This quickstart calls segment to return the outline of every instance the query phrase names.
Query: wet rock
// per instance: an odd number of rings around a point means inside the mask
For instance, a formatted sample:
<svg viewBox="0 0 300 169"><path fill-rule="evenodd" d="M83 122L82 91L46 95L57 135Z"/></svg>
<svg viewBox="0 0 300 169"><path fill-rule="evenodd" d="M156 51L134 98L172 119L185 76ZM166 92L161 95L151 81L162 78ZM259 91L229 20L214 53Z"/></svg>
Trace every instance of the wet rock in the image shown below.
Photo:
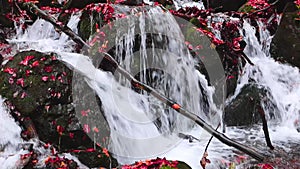
<svg viewBox="0 0 300 169"><path fill-rule="evenodd" d="M291 3L295 1L293 0L286 0L282 1L280 0L276 3L275 7L276 5L277 12L282 13L285 7L288 3ZM269 3L273 3L277 1L275 0L268 0Z"/></svg>
<svg viewBox="0 0 300 169"><path fill-rule="evenodd" d="M281 62L288 63L294 66L296 66L300 68L300 21L295 20L295 17L297 17L297 9L294 3L289 3L285 9L280 24L274 37L272 40L270 51L272 57L277 60Z"/></svg>
<svg viewBox="0 0 300 169"><path fill-rule="evenodd" d="M0 27L13 27L13 21L8 18L7 15L10 11L11 13L11 4L7 1L9 0L1 0L0 3Z"/></svg>
<svg viewBox="0 0 300 169"><path fill-rule="evenodd" d="M247 0L229 0L231 1L225 0L208 0L210 1L204 0L203 2L205 7L208 8L216 9L216 12L222 12L233 11L237 11L241 6L247 2ZM207 3L208 2L210 3Z"/></svg>
<svg viewBox="0 0 300 169"><path fill-rule="evenodd" d="M226 125L231 126L244 126L251 125L256 123L261 122L261 118L259 112L258 114L258 109L261 108L262 103L269 106L267 108L275 110L269 113L270 118L274 118L276 114L276 109L275 105L271 104L271 102L268 98L272 97L269 95L267 90L258 86L254 84L250 84L245 86L241 89L241 91L225 108L224 121Z"/></svg>
<svg viewBox="0 0 300 169"><path fill-rule="evenodd" d="M94 34L96 31L96 30L100 28L112 19L112 13L114 13L114 9L111 5L107 4L93 4L96 6L92 8L87 8L84 10L83 10L78 26L78 33L80 37L84 40L88 40L90 36Z"/></svg>
<svg viewBox="0 0 300 169"><path fill-rule="evenodd" d="M180 161L178 161L178 163L177 168L180 169L192 169L189 165L184 162Z"/></svg>
<svg viewBox="0 0 300 169"><path fill-rule="evenodd" d="M224 12L233 11L237 11L248 1L246 0L208 0L210 1L204 0L203 3L207 10L207 8L217 9L215 10L218 12ZM277 12L281 13L283 10L286 4L290 2L292 2L295 0L283 0L285 1L279 0L275 5ZM269 5L270 4L275 2L277 0L268 0ZM209 3L209 4L207 3L208 1Z"/></svg>
<svg viewBox="0 0 300 169"><path fill-rule="evenodd" d="M77 8L82 9L88 5L94 3L105 3L108 1L104 0L83 0L85 1L79 0L70 0L64 5L64 9L66 9Z"/></svg>
<svg viewBox="0 0 300 169"><path fill-rule="evenodd" d="M6 102L11 111L11 113L23 128L22 135L24 139L29 139L33 137L37 137L45 143L51 143L60 152L71 152L78 149L83 150L93 147L100 151L101 156L95 157L87 152L86 159L82 163L89 166L101 167L93 162L92 158L97 158L101 161L111 159L112 167L118 164L114 158L105 156L101 147L94 145L96 144L87 134L83 129L80 122L77 117L73 102L72 93L72 83L73 73L70 69L57 59L54 54L47 54L34 51L25 51L15 55L13 59L3 66L0 73L0 95L6 98ZM109 167L106 162L102 167ZM96 126L102 129L102 126ZM82 154L79 154L79 159Z"/></svg>
<svg viewBox="0 0 300 169"><path fill-rule="evenodd" d="M122 2L120 2L120 4L133 6L142 5L143 4L143 0L126 0Z"/></svg>
<svg viewBox="0 0 300 169"><path fill-rule="evenodd" d="M172 5L174 4L173 0L154 0L154 2L157 2L163 5L163 6Z"/></svg>
<svg viewBox="0 0 300 169"><path fill-rule="evenodd" d="M39 0L37 4L37 6L41 7L45 6L54 7L62 7L62 5L57 1L59 0Z"/></svg>
<svg viewBox="0 0 300 169"><path fill-rule="evenodd" d="M3 60L3 57L0 53L0 68L1 68Z"/></svg>
<svg viewBox="0 0 300 169"><path fill-rule="evenodd" d="M72 72L65 66L61 63L53 56L33 51L19 53L14 57L12 61L8 62L3 68L3 72L0 77L1 79L0 85L1 87L1 94L12 102L16 110L20 112L25 116L30 116L35 115L35 111L40 108L44 108L45 106L50 105L66 104L71 103L69 98L71 90L69 83L72 76Z"/></svg>

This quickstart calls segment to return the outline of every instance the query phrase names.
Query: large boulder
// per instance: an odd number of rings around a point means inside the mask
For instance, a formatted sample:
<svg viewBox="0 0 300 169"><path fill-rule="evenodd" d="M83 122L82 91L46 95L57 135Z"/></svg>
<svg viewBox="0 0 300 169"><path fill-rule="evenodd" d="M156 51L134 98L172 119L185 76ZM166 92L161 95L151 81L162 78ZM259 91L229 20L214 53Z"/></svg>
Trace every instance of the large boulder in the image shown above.
<svg viewBox="0 0 300 169"><path fill-rule="evenodd" d="M286 7L283 14L280 24L274 37L272 40L270 51L271 52L271 56L277 60L282 62L292 64L290 65L296 66L300 68L300 21L295 19L298 15L297 12L298 12L296 7L294 3L289 3Z"/></svg>
<svg viewBox="0 0 300 169"><path fill-rule="evenodd" d="M22 135L24 139L29 139L33 137L37 137L45 143L50 143L60 152L72 152L77 155L81 162L89 167L103 167L116 166L118 162L100 147L101 142L96 143L88 137L87 133L93 131L88 131L83 128L74 109L72 94L72 84L73 72L64 64L58 60L54 54L47 54L34 51L25 51L17 54L6 64L2 68L0 72L0 95L6 98L6 102L13 116L21 125L23 129ZM84 151L91 148L97 148L90 151ZM106 129L101 126L95 126L101 129Z"/></svg>
<svg viewBox="0 0 300 169"><path fill-rule="evenodd" d="M278 110L274 103L272 105L271 96L266 88L260 87L255 84L248 84L250 85L245 85L241 90L241 91L234 99L230 101L230 103L226 105L225 110L224 119L224 123L228 126L245 126L255 124L262 121L259 113L259 109L261 109L263 104L268 106L268 109L272 109L273 110L269 115L270 118L275 118Z"/></svg>

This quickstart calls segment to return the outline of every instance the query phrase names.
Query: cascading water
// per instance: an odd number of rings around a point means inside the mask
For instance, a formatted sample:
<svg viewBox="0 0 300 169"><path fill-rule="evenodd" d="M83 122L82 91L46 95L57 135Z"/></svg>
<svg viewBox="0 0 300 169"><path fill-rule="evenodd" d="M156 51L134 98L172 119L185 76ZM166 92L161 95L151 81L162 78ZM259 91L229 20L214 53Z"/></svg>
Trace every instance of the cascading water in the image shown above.
<svg viewBox="0 0 300 169"><path fill-rule="evenodd" d="M52 25L43 20L39 19L24 32L19 31L15 39L9 41L18 45L16 49L21 50L33 49L44 52L55 52L61 55L60 59L72 67L83 76L88 85L94 90L101 99L105 114L110 126L118 135L111 135L111 150L120 156L120 161L129 162L124 157L136 157L142 155L147 156L141 152L146 151L152 152L150 147L140 144L136 140L144 138L158 138L162 133L179 132L188 132L191 126L189 121L179 116L152 97L142 93L134 92L131 88L130 83L116 73L115 77L110 73L103 72L93 65L91 59L81 54L72 53L74 43L64 34L57 34ZM138 24L133 20L128 20L129 29L120 30L113 42L116 46L114 54L120 65L141 80L146 83L152 79L159 79L159 76L166 77L156 83L152 82L159 91L183 105L189 110L204 118L202 94L198 86L199 82L212 98L212 90L207 84L203 75L199 75L194 68L194 61L180 39L182 38L179 28L171 14L166 14L164 19L155 17L155 13L163 11L159 8L152 8L149 12L139 11L132 15L144 14L138 17ZM300 82L299 69L278 63L271 59L261 43L270 44L266 31L261 31L260 43L255 36L255 30L245 21L243 27L244 33L244 39L248 44L244 53L254 62L255 66L247 65L240 79L234 98L245 84L249 84L249 78L269 90L279 113L277 117L282 122L269 127L271 138L275 145L286 148L282 143L297 142L300 136L293 125L294 121L299 118L300 104ZM196 143L188 143L184 141L177 146L168 152L160 155L169 159L186 161L193 168L200 168L199 162L209 135L202 131L198 126L189 133L201 139ZM7 116L5 109L1 109L1 120L5 120L5 124L0 129L7 127L8 121L11 121L9 129L13 129L7 137L11 138L0 137L0 149L5 144L4 154L16 153L16 145L22 141L19 136L20 128ZM263 133L255 128L248 130L233 128L227 128L227 135L238 140L244 140L248 143L263 142ZM214 139L208 152L214 164L206 166L210 168L217 168L219 159L226 158L233 153L233 149L227 147ZM164 31L164 35L159 34L152 37L155 41L147 42L148 29ZM173 38L168 40L164 47L154 51L152 49L157 47L154 42L164 38L164 36ZM79 15L73 15L70 20L68 26L76 32L76 26L79 20ZM159 125L153 123L153 114L156 114L160 112ZM2 158L1 151L0 163L6 164L10 162L6 157ZM270 112L268 106L264 105L265 112ZM143 123L137 123L136 119L144 119ZM161 74L158 68L163 69L165 74ZM138 42L138 50L133 50ZM161 141L166 141L165 137L160 137ZM208 99L211 106L213 99ZM124 137L119 136L125 136L129 141L124 141ZM136 160L128 158L130 162ZM177 136L171 136L174 140ZM156 151L156 155L162 152ZM163 149L167 147L156 147ZM139 38L135 39L137 34ZM150 72L140 70L149 70Z"/></svg>
<svg viewBox="0 0 300 169"><path fill-rule="evenodd" d="M7 110L4 106L3 104L4 100L0 97L0 133L1 131L0 140L0 163L1 167L8 168L12 168L16 167L17 164L20 163L20 155L28 153L28 151L24 150L20 150L19 144L23 142L20 136L21 130L21 128L17 125L13 119L9 114Z"/></svg>
<svg viewBox="0 0 300 169"><path fill-rule="evenodd" d="M295 126L295 121L299 120L300 105L299 89L300 73L298 68L285 64L278 63L274 59L270 57L269 48L272 38L262 23L258 21L259 28L260 32L259 36L260 42L256 36L256 29L245 20L243 26L240 30L247 45L244 51L254 64L254 66L247 64L242 73L235 93L228 101L234 99L240 92L243 86L254 83L267 89L270 93L269 98L272 103L276 105L277 110L275 110L266 103L261 103L264 109L268 118L272 113L276 117L272 119L269 118L269 126L270 136L274 146L275 146L275 151L270 153L280 154L285 151L293 153L288 156L290 156L299 150L293 145L298 145L299 141L300 135ZM206 134L196 128L190 133L200 139L200 142L187 145L185 141L175 149L167 153L167 156L171 159L182 159L192 166L192 168L200 168L199 161L202 152L204 152L204 146L207 142L208 138ZM264 135L261 126L254 126L251 128L247 128L227 127L226 133L229 137L249 145L255 145L259 149L267 152L268 150L264 142ZM211 160L213 161L212 164L207 166L207 168L219 168L218 164L222 158L227 159L233 153L231 148L226 146L218 141L217 140L213 140L208 152ZM244 168L247 166L241 165L237 168Z"/></svg>
<svg viewBox="0 0 300 169"><path fill-rule="evenodd" d="M138 79L145 83L151 83L151 85L163 94L174 100L193 112L204 118L210 113L204 112L203 105L208 104L213 105L212 99L212 90L208 86L204 76L199 74L195 67L195 62L189 53L183 40L183 36L179 28L171 14L162 12L164 11L159 7L151 8L147 11L143 8L134 10L131 16L139 14L138 17L130 17L120 22L116 21L113 25L117 28L116 33L116 37L112 38L114 41L112 53L115 57L119 64ZM123 156L131 159L153 157L169 149L180 140L175 134L181 132L186 132L191 129L193 123L169 108L152 96L142 92L138 94L130 89L132 87L130 83L116 73L114 74L119 82L117 83L110 74L104 73L98 70L88 62L89 59L82 55L74 54L61 53L61 59L89 78L87 79L89 86L95 90L101 99L106 118L111 128L111 141L110 150L120 157L119 162ZM201 84L209 97L206 104L202 99L202 93L198 84ZM155 144L147 150L147 145ZM85 57L85 61L80 59ZM110 27L109 31L113 32Z"/></svg>
<svg viewBox="0 0 300 169"><path fill-rule="evenodd" d="M255 64L255 66L246 67L244 74L240 80L240 86L245 85L251 79L260 85L270 90L270 92L278 108L280 113L278 118L282 121L282 125L294 129L294 123L299 117L300 105L299 94L300 90L299 86L300 82L299 69L285 64L281 64L277 62L269 56L269 53L265 53L265 51L270 51L268 46L266 50L264 50L263 42L269 46L271 40L268 35L268 31L263 31L264 27L260 27L261 32L263 32L267 35L261 34L260 38L262 43L260 43L255 36L255 31L246 21L244 24L244 29L247 32L244 34L244 38L249 46L245 49L245 53L252 59Z"/></svg>

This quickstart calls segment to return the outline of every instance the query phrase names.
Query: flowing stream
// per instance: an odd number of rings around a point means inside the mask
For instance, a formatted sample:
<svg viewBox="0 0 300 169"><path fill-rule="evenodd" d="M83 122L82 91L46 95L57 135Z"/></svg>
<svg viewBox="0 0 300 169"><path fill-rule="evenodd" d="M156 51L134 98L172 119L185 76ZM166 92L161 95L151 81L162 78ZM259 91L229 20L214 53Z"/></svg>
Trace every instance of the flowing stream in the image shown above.
<svg viewBox="0 0 300 169"><path fill-rule="evenodd" d="M185 161L193 168L200 168L199 162L210 135L197 126L191 125L191 121L171 110L152 96L142 92L132 90L130 83L117 73L108 73L97 68L88 56L82 54L72 53L75 44L64 34L57 33L51 24L39 18L36 22L24 32L20 31L8 42L16 44L16 48L20 51L33 49L44 52L55 52L60 55L60 59L78 72L101 99L105 115L112 131L110 149L122 163L130 163L139 159L154 158L158 156L173 160ZM186 48L179 28L171 14L165 14L163 18L157 18L155 14L163 11L158 8L153 8L146 13L150 20L144 19L145 15L140 15L136 21L128 20L129 29L123 29L116 33L115 43L117 47L114 54L120 57L116 58L120 65L139 79L145 82L149 81L161 92L211 123L217 124L222 115L213 101L214 88L208 85L204 76L194 68L196 63ZM255 66L246 65L234 96L228 99L233 99L244 85L248 84L250 79L270 90L272 101L278 108L278 113L274 122L270 121L270 137L275 146L290 151L289 143L299 144L300 136L294 125L294 121L299 118L300 108L300 76L299 69L276 62L269 56L268 47L261 44L255 36L255 29L245 21L241 32L244 32L244 40L248 43L244 53L251 59ZM19 149L18 145L24 142L20 137L20 128L8 114L1 98L0 114L0 165L9 168L13 168L10 164L17 163L19 154L26 154ZM245 144L256 145L261 151L267 151L261 126L246 129L233 127L226 127L226 135ZM228 147L214 138L208 152L212 163L206 168L217 168L222 161L232 159L235 149ZM152 49L147 46L146 35L149 30L162 31L165 36L173 37L175 39L169 39L163 48L153 51L156 42L152 42ZM195 136L199 140L191 143L187 140L180 140L176 135L181 132ZM77 25L80 15L72 15L68 25L73 31L77 32ZM266 31L261 31L260 38L263 44L270 44L271 39ZM140 35L139 41L140 45L138 51L133 50L136 39L134 38L136 34ZM267 115L272 111L267 105L263 105ZM208 112L216 112L215 118L211 118ZM162 77L156 84L150 80ZM157 35L156 39L163 39L162 33ZM160 120L153 123L155 118ZM205 92L201 91L200 84ZM162 69L165 74L160 74Z"/></svg>

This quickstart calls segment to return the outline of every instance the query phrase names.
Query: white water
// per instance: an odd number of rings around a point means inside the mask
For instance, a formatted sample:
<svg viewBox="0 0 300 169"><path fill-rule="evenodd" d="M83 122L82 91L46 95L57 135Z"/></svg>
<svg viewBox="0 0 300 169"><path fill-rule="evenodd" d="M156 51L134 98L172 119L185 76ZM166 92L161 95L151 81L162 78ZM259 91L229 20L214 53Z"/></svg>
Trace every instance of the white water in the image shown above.
<svg viewBox="0 0 300 169"><path fill-rule="evenodd" d="M20 155L28 153L27 151L20 150L20 148L18 148L19 144L23 142L20 136L21 130L21 129L16 123L13 118L9 115L9 113L6 108L3 104L4 100L0 97L0 149L0 166L5 168L8 169L15 169L16 165L20 163Z"/></svg>
<svg viewBox="0 0 300 169"><path fill-rule="evenodd" d="M286 64L280 64L270 57L268 52L271 38L266 30L260 22L260 38L263 43L264 41L265 46L260 43L255 36L255 28L245 21L241 33L245 30L244 39L247 43L247 46L244 52L256 66L252 66L247 64L241 76L235 93L230 100L237 96L243 86L249 83L249 79L254 79L256 83L269 89L274 102L279 110L279 115L277 114L274 125L271 120L269 123L269 130L271 139L275 148L282 148L287 151L290 151L289 143L293 143L300 144L300 133L298 133L294 125L295 120L299 119L300 115L300 74L299 69ZM188 143L188 141L183 142L175 149L167 153L167 157L174 160L181 159L189 164L194 168L201 168L199 162L209 137L208 133L202 131L198 128L196 128L190 133L195 137L200 138L201 142L197 143ZM252 129L240 129L233 127L227 127L226 131L227 131L226 135L234 139L252 144L260 143L265 145L262 150L267 152L267 148L264 142L264 135L261 126L257 126ZM220 143L218 140L214 139L209 147L209 158L214 162L206 167L209 168L218 168L218 163L222 160L227 161L229 155L233 155L232 148ZM268 105L262 105L265 111L267 116L272 113L273 109L268 109ZM238 167L243 169L243 166Z"/></svg>
<svg viewBox="0 0 300 169"><path fill-rule="evenodd" d="M151 109L149 100L149 96L140 95L132 91L128 86L119 84L110 73L103 72L95 68L86 56L78 54L71 53L73 43L64 35L58 35L50 24L42 20L38 20L24 33L19 33L15 39L9 42L18 44L18 50L24 50L33 49L41 51L51 51L61 54L61 59L69 64L82 74L86 76L86 81L97 93L102 99L106 115L108 116L108 120L112 126L117 127L117 131L132 138L146 138L159 136L160 134L157 129L152 123L140 124L130 121L134 116L139 115L141 119L149 120L147 115ZM246 55L254 62L255 66L251 66L247 65L240 80L235 96L244 85L248 83L249 78L253 79L259 84L269 89L279 110L282 122L276 125L270 126L270 133L271 139L275 144L275 146L281 146L282 142L287 143L290 141L299 143L300 135L293 125L294 120L299 118L300 106L300 77L299 69L290 66L277 63L265 53L263 52L262 47L255 37L253 28L245 22L243 28L246 32L244 38L248 45L245 51ZM186 161L193 168L200 168L199 161L202 155L205 146L210 136L199 128L196 127L189 133L201 140L200 142L189 143L185 140L175 147L170 151L160 155L169 159ZM9 143L4 152L0 152L0 163L9 168L11 163L17 161L18 154L23 153L16 149L17 145L23 141L19 138L20 129L16 123L8 116L6 110L0 106L0 120L4 120L6 123L0 123L0 130L4 129L0 138L0 145ZM245 130L234 128L227 128L227 135L232 138L239 139L245 139L251 142L259 141L263 142L264 137L261 128L257 129ZM232 149L214 139L209 149L209 157L213 162L206 168L217 168L217 161L230 155L233 154ZM127 142L122 146L117 136L112 138L113 146L113 150L120 154L125 153L136 156L146 148L151 149L151 146L138 147L136 142ZM75 31L78 20L78 16L73 16L69 25ZM122 118L118 123L114 121L112 114L118 114L120 118L124 113L129 120ZM262 31L261 39L270 42L266 31ZM188 109L201 112L200 108L193 102L194 107L188 107ZM128 62L124 61L121 65L130 69L130 58ZM125 46L130 44L131 39L127 39ZM188 59L179 67L190 62ZM147 53L141 53L142 57L146 57ZM200 76L194 76L197 78L204 78ZM180 83L180 78L175 80ZM114 106L117 102L120 106ZM265 106L265 112L269 111ZM9 154L15 154L10 158ZM199 94L199 90L194 93ZM200 99L195 101L199 103ZM143 27L143 24L138 25ZM128 35L135 33L131 32ZM7 132L7 129L12 131Z"/></svg>

